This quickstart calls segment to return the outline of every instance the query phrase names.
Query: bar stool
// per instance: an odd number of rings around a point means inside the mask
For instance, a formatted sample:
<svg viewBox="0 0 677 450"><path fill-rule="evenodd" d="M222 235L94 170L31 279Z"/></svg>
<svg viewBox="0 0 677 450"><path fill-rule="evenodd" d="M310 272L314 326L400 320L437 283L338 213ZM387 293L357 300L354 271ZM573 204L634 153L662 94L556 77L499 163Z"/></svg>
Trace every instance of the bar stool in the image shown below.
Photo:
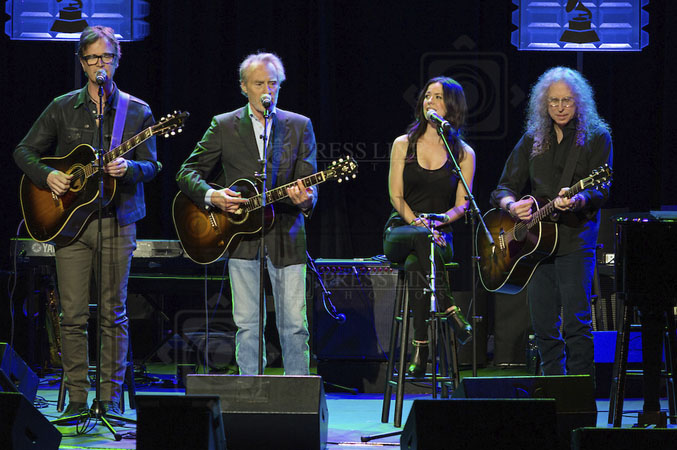
<svg viewBox="0 0 677 450"><path fill-rule="evenodd" d="M632 323L633 306L624 305L622 309L622 323L617 335L615 357L611 385L608 423L616 427L621 427L625 389L626 376L643 376L643 370L627 370L627 363L631 331L642 331L642 325ZM675 393L675 364L677 357L677 348L674 310L671 305L665 309L665 326L663 330L663 354L666 362L661 369L660 376L666 380L670 421L673 424L677 423L677 401ZM665 416L660 420L665 421Z"/></svg>
<svg viewBox="0 0 677 450"><path fill-rule="evenodd" d="M443 398L449 398L449 387L453 391L459 385L460 379L459 375L456 337L446 317L438 315L428 323L429 346L431 350L432 372L421 377L415 378L406 376L407 350L409 346L409 329L411 315L409 309L409 300L407 290L406 273L402 264L391 263L390 268L398 270L395 302L389 347L389 356L388 360L381 421L386 424L389 419L390 405L393 387L396 387L396 399L394 415L394 427L401 427L404 392L406 382L413 382L430 381L432 386L432 397L437 399L437 392L440 388ZM459 267L459 263L451 262L445 264L445 270L452 270ZM398 340L399 336L399 354L397 371L394 370Z"/></svg>

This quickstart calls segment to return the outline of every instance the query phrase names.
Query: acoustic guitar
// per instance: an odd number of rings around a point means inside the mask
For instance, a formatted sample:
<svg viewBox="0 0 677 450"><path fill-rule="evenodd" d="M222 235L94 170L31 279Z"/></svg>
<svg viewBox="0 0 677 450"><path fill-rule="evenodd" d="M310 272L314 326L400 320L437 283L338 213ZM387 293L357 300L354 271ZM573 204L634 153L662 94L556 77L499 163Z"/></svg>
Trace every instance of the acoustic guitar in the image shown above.
<svg viewBox="0 0 677 450"><path fill-rule="evenodd" d="M272 226L274 219L273 203L288 197L286 189L296 184L296 181L265 192L266 207L262 208L263 198L252 181L245 179L238 179L228 187L248 200L234 213L228 213L215 208L205 208L196 204L184 193L180 192L175 196L172 207L172 215L176 231L182 246L187 256L198 264L209 264L221 258L227 251L235 246L239 236L260 232L262 225L261 213L265 214L266 227ZM348 156L331 163L327 169L301 179L305 188L331 180L341 181L356 177L357 163ZM218 190L223 188L215 184L210 185Z"/></svg>
<svg viewBox="0 0 677 450"><path fill-rule="evenodd" d="M37 187L26 175L22 176L20 184L20 201L23 215L28 232L33 239L40 242L50 241L62 246L68 245L78 237L93 214L97 211L99 191L98 176L99 171L96 150L88 144L81 144L64 157L41 157L41 162L53 168L73 176L69 190L63 196L58 196L49 189ZM124 155L153 136L161 134L167 137L181 131L183 125L190 113L184 112L176 112L163 118L157 123L145 129L117 147L106 152L102 157L104 165ZM105 206L109 204L116 192L116 179L104 173L103 177L104 185L103 202Z"/></svg>
<svg viewBox="0 0 677 450"><path fill-rule="evenodd" d="M558 212L554 205L554 200L539 208L538 202L533 196L524 196L534 200L534 210L530 221L515 221L510 214L499 208L488 211L483 217L494 241L492 246L479 226L476 231L476 246L480 280L487 291L511 294L518 293L526 286L538 265L545 259L554 253L558 237L558 226L554 219ZM592 187L599 188L610 184L612 173L611 168L606 164L595 170L587 177L574 184L563 196L570 199L584 189Z"/></svg>

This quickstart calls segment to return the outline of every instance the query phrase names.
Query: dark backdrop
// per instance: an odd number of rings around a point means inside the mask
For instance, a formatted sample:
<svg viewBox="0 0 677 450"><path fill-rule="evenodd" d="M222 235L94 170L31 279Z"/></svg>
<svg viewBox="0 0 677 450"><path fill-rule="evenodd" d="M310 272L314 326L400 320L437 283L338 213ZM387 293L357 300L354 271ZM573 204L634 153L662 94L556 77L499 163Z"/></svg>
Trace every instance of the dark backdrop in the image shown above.
<svg viewBox="0 0 677 450"><path fill-rule="evenodd" d="M121 88L149 102L157 118L177 108L192 113L183 135L158 142L158 156L165 168L156 180L147 185L148 216L139 225L139 238L175 239L169 208L176 189L174 173L205 131L213 115L240 107L247 100L239 93L237 67L245 55L260 49L277 52L285 63L287 79L280 93L279 106L311 117L318 142L320 168L342 154L351 154L361 163L358 179L345 184L328 183L321 187L318 208L309 224L309 249L312 257L366 257L382 253L381 230L390 209L387 194L388 157L390 145L412 119L412 104L424 80L442 72L457 78L464 85L471 106L467 138L478 154L474 193L483 212L488 209L488 196L499 176L504 160L522 132L526 95L538 75L553 65L580 67L596 89L599 110L612 126L615 151L613 195L608 206L644 210L676 203L674 137L676 128L669 123L677 93L675 86L676 30L673 25L677 10L674 2L653 1L648 7L650 44L640 53L519 52L510 43L512 2L346 2L266 1L192 2L169 0L151 2L149 36L142 42L122 43L123 56L115 79ZM4 33L0 37L0 80L3 210L0 220L0 263L3 269L11 268L8 240L16 233L21 217L17 194L20 173L12 161L11 152L50 100L82 83L73 43L10 41ZM469 229L461 224L456 227L457 259L465 263L469 255Z"/></svg>

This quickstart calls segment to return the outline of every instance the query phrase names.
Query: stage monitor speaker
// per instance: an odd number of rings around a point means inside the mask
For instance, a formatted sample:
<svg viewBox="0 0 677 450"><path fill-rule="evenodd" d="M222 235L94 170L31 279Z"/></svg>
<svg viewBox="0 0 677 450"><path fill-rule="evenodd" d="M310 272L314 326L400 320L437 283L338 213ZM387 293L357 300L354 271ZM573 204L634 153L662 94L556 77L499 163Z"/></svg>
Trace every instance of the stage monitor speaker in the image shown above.
<svg viewBox="0 0 677 450"><path fill-rule="evenodd" d="M27 399L21 392L0 392L0 448L4 450L27 450L31 449L40 450L58 450L62 436L55 426L48 421Z"/></svg>
<svg viewBox="0 0 677 450"><path fill-rule="evenodd" d="M625 450L650 449L653 450L674 450L677 445L677 429L671 428L655 428L651 429L635 428L590 428L586 427L577 429L572 432L572 450L597 450L602 449Z"/></svg>
<svg viewBox="0 0 677 450"><path fill-rule="evenodd" d="M135 397L137 410L137 437L136 448L140 450L190 449L201 450L226 450L226 441L220 408L219 397L215 395L139 395Z"/></svg>
<svg viewBox="0 0 677 450"><path fill-rule="evenodd" d="M36 396L39 380L37 376L22 359L7 343L0 343L0 391L16 392L20 392L32 403Z"/></svg>
<svg viewBox="0 0 677 450"><path fill-rule="evenodd" d="M396 292L397 271L393 271L388 264L380 261L348 260L323 260L319 259L315 262L324 284L332 294L330 299L338 313L345 315L345 321L336 320L325 310L322 290L317 279L313 284L313 351L318 359L349 359L387 361L387 357Z"/></svg>
<svg viewBox="0 0 677 450"><path fill-rule="evenodd" d="M556 400L557 416L557 424L561 441L568 445L571 431L576 428L583 427L595 427L597 422L597 409L594 394L594 379L588 375L568 375L566 376L534 376L512 377L467 377L463 379L460 386L454 393L453 398L552 398Z"/></svg>
<svg viewBox="0 0 677 450"><path fill-rule="evenodd" d="M201 375L187 375L186 394L207 394L219 396L225 432L229 450L271 449L282 450L322 450L326 448L328 425L328 413L322 378L317 376L269 376Z"/></svg>
<svg viewBox="0 0 677 450"><path fill-rule="evenodd" d="M418 399L414 401L401 435L400 446L401 450L475 450L480 449L503 450L534 450L553 449L557 441L555 400L549 399L474 399L422 400Z"/></svg>

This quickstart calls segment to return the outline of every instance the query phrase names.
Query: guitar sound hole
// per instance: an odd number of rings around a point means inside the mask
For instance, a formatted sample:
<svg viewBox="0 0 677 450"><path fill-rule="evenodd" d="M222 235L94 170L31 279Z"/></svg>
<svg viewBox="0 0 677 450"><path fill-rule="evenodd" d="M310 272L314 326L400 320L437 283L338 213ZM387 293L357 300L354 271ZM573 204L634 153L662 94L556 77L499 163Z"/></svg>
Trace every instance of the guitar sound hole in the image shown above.
<svg viewBox="0 0 677 450"><path fill-rule="evenodd" d="M527 235L527 231L526 227L518 227L516 226L513 231L514 238L516 241L520 241L520 242L525 240Z"/></svg>

